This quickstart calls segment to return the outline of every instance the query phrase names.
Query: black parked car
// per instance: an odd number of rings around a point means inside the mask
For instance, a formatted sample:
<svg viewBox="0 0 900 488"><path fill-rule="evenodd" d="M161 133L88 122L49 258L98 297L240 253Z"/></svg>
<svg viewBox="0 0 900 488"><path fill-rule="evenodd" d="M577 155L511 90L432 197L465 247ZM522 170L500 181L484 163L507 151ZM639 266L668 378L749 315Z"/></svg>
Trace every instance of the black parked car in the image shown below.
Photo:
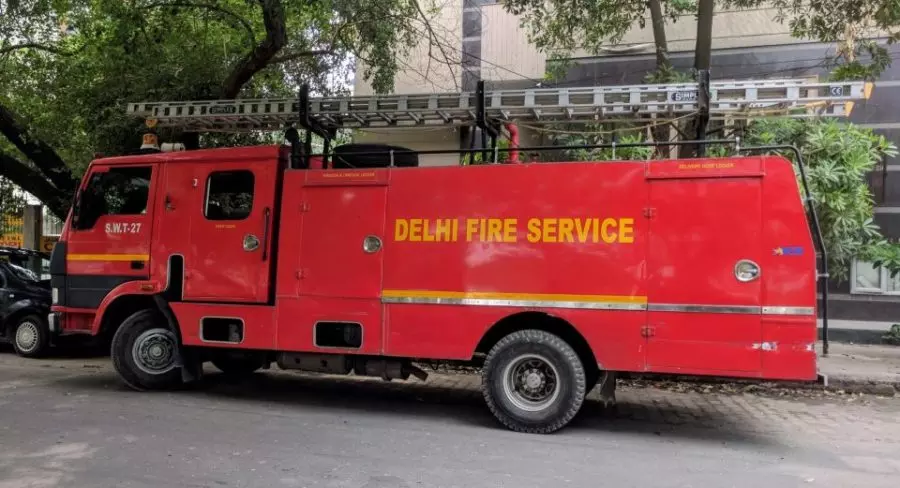
<svg viewBox="0 0 900 488"><path fill-rule="evenodd" d="M50 345L50 335L47 320L51 304L51 289L49 280L43 280L26 267L28 260L34 258L46 260L49 256L41 252L0 247L0 340L12 343L15 350L19 355L27 357L37 357L44 353Z"/></svg>

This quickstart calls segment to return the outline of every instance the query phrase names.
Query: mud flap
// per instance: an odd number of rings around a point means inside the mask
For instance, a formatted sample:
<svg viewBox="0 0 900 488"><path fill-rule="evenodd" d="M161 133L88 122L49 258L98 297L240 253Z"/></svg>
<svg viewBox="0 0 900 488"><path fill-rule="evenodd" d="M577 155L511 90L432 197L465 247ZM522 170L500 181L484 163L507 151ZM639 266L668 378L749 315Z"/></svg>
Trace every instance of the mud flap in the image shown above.
<svg viewBox="0 0 900 488"><path fill-rule="evenodd" d="M614 408L616 404L615 389L616 391L616 371L601 371L599 394L601 405L604 410L610 410Z"/></svg>
<svg viewBox="0 0 900 488"><path fill-rule="evenodd" d="M181 372L182 382L188 383L200 380L202 376L202 362L197 358L195 353L184 347L181 341L181 337L180 330L174 317L167 303L163 297L159 295L154 295L153 298L159 310L165 318L169 329L174 333L178 341L178 349L176 353L175 361Z"/></svg>

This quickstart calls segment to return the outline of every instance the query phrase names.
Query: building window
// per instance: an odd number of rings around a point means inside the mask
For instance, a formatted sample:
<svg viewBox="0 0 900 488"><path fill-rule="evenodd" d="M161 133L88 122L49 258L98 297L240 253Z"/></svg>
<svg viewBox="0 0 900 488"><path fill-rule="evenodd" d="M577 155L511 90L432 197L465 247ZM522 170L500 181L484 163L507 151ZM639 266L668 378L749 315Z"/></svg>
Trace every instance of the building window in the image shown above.
<svg viewBox="0 0 900 488"><path fill-rule="evenodd" d="M207 183L206 203L204 207L204 216L210 220L242 220L248 217L252 209L254 190L254 174L247 170L214 172L210 174Z"/></svg>
<svg viewBox="0 0 900 488"><path fill-rule="evenodd" d="M871 263L858 260L854 260L851 265L851 274L852 278L851 287L851 293L866 294L879 294L900 295L900 274L892 278L890 272L883 266L876 267Z"/></svg>

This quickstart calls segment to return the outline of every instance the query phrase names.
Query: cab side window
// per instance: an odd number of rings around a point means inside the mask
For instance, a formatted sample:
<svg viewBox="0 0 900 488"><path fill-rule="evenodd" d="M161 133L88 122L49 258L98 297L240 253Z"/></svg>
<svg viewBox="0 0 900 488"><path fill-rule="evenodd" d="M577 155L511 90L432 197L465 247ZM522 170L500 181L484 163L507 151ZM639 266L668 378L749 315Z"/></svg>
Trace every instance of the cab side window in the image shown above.
<svg viewBox="0 0 900 488"><path fill-rule="evenodd" d="M90 229L102 215L139 215L146 214L149 197L149 190L152 172L152 167L126 167L124 168L113 168L106 172L93 174L81 197L77 228L82 229Z"/></svg>
<svg viewBox="0 0 900 488"><path fill-rule="evenodd" d="M254 175L252 171L244 170L236 170L234 171L226 171L212 172L207 179L204 215L208 220L242 220L247 218L252 212L254 192Z"/></svg>

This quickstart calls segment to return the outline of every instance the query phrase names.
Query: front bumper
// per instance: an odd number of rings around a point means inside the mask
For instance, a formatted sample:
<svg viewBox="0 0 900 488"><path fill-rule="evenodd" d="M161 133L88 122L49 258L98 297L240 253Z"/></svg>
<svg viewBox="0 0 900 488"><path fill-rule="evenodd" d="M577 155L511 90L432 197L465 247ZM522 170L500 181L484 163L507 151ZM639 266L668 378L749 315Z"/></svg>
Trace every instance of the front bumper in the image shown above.
<svg viewBox="0 0 900 488"><path fill-rule="evenodd" d="M56 337L61 334L60 321L60 312L50 312L47 317L48 325L49 332L52 337Z"/></svg>

